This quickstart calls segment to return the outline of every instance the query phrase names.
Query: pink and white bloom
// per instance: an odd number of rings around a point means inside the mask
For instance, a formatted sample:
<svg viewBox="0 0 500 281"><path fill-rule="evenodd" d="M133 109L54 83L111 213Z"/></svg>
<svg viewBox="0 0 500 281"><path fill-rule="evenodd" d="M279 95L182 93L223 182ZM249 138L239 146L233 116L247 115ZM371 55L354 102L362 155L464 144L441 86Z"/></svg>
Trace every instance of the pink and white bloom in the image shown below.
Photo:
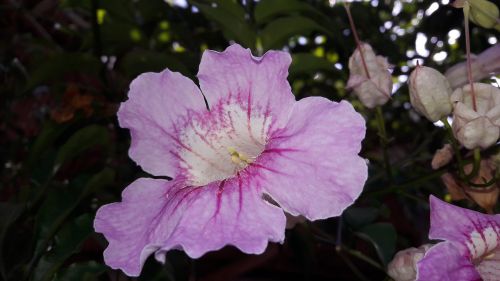
<svg viewBox="0 0 500 281"><path fill-rule="evenodd" d="M434 239L445 240L432 247L418 264L417 281L481 281L479 280L490 281L500 280L500 215L488 215L451 205L431 196L430 200L431 214L431 222L429 238Z"/></svg>
<svg viewBox="0 0 500 281"><path fill-rule="evenodd" d="M153 252L157 261L164 262L166 250L182 248L191 258L197 258L209 251L217 250L229 244L246 253L258 254L264 251L269 241L283 243L286 221L284 211L295 216L301 215L312 221L340 215L360 195L367 176L367 166L365 160L358 156L365 133L365 121L348 102L335 103L321 97L309 97L296 102L287 79L291 57L287 52L270 51L261 57L254 57L249 50L235 44L229 47L224 52L204 51L197 77L211 110L207 110L202 94L195 83L180 74L169 71L142 74L131 83L127 101L121 104L118 114L120 126L131 130L130 157L147 172L156 176L170 176L173 180L141 178L132 183L123 191L122 202L105 205L98 210L94 226L96 231L104 234L110 244L103 254L106 264L131 276L138 276L146 259Z"/></svg>

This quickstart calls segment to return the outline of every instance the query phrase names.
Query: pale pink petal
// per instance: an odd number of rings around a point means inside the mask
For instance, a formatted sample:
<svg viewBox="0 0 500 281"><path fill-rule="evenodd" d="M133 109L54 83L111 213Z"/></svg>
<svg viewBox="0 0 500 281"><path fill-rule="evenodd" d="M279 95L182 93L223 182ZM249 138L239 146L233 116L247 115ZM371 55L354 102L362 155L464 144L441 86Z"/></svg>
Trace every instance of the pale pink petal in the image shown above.
<svg viewBox="0 0 500 281"><path fill-rule="evenodd" d="M284 241L285 216L282 210L261 199L260 181L249 175L250 171L244 171L236 177L201 187L183 187L171 181L140 179L133 183L124 191L122 202L105 205L98 210L95 222L96 231L102 233L110 243L104 254L106 264L115 269L122 269L127 275L138 276L145 260L149 255L156 252L156 258L160 261L164 261L164 253L171 249L183 249L191 258L197 258L209 251L217 250L227 245L233 245L246 253L259 254L265 250L269 241L280 242Z"/></svg>
<svg viewBox="0 0 500 281"><path fill-rule="evenodd" d="M301 100L295 104L286 128L271 133L271 137L265 150L255 165L261 168L259 175L265 179L265 191L286 211L293 215L303 215L311 220L322 219L340 215L345 208L352 204L361 192L367 177L367 165L364 159L358 156L365 133L365 122L361 115L355 112L352 106L346 102L335 103L323 98L313 97Z"/></svg>
<svg viewBox="0 0 500 281"><path fill-rule="evenodd" d="M476 267L477 270L483 279L483 281L496 281L500 280L500 248L497 248L497 249L484 258L483 259Z"/></svg>
<svg viewBox="0 0 500 281"><path fill-rule="evenodd" d="M172 235L166 242L161 252L176 248L184 250L190 257L197 258L209 251L217 250L227 245L234 245L245 253L258 254L264 252L269 241L282 243L284 239L284 233L286 222L285 215L281 209L263 200L260 180L253 175L254 169L250 168L240 172L237 176L227 180L216 182L200 188L194 188L192 198L181 203L187 205L181 219Z"/></svg>
<svg viewBox="0 0 500 281"><path fill-rule="evenodd" d="M472 263L465 257L463 252L461 252L450 242L442 242L429 249L423 259L420 260L417 265L417 281L481 281L482 279Z"/></svg>
<svg viewBox="0 0 500 281"><path fill-rule="evenodd" d="M175 226L175 222L179 219L175 217L170 217L171 225L162 225L162 228L156 228L159 222L163 220L162 216L165 211L167 197L166 196L173 188L173 182L163 180L140 178L128 186L122 193L122 202L105 205L100 208L97 212L94 224L95 231L104 234L109 243L109 245L104 253L104 259L106 264L112 268L123 270L128 276L138 276L145 261L150 254L159 249L162 245L162 239L156 239L154 238L168 237L171 233Z"/></svg>
<svg viewBox="0 0 500 281"><path fill-rule="evenodd" d="M177 172L178 160L171 152L176 150L176 144L175 140L179 123L185 123L192 113L206 111L204 100L199 90L191 80L178 73L172 72L167 69L160 73L144 73L139 76L131 83L127 101L122 103L118 112L118 118L121 127L130 129L131 135L131 146L129 152L129 156L147 172L159 176L175 176Z"/></svg>
<svg viewBox="0 0 500 281"><path fill-rule="evenodd" d="M221 103L236 103L243 104L249 116L256 110L272 116L272 127L280 127L285 124L292 106L295 100L287 79L289 66L292 60L288 53L280 51L269 51L261 57L254 57L249 49L244 49L240 45L234 44L227 48L224 52L204 51L200 65L198 75L200 86L207 99L209 106L213 107Z"/></svg>
<svg viewBox="0 0 500 281"><path fill-rule="evenodd" d="M429 239L437 239L446 240L463 244L464 245L471 240L471 236L473 232L481 233L486 229L491 227L496 231L500 231L500 215L487 215L474 211L458 207L440 200L433 196L430 197L431 219L430 218L431 224L429 232Z"/></svg>

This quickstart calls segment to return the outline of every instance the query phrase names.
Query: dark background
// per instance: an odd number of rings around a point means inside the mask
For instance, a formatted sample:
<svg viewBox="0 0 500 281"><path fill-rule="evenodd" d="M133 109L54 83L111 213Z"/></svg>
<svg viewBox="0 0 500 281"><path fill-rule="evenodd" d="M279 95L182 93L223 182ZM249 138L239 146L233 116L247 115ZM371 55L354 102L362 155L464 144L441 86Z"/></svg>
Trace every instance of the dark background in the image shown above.
<svg viewBox="0 0 500 281"><path fill-rule="evenodd" d="M394 66L393 77L398 89L383 109L390 142L389 153L394 178L386 179L374 112L365 108L344 89L348 76L347 61L355 46L344 8L340 3L331 8L328 1L310 0L213 1L111 0L2 0L0 6L0 165L0 280L132 280L103 264L102 253L107 244L103 236L93 232L92 223L97 207L120 199L120 192L134 180L147 175L128 158L129 132L117 126L116 113L119 103L125 100L129 82L140 73L168 68L194 79L203 49L224 50L232 41L251 48L256 56L269 49L287 49L293 57L289 80L297 99L309 96L323 96L335 101L349 99L366 118L368 129L361 155L370 161L370 177L360 198L342 217L311 223L302 223L287 232L285 245L270 244L267 251L261 256L246 255L231 246L192 261L183 252L171 251L164 266L149 258L139 280L387 280L384 268L398 250L426 242L428 226L428 194L444 195L445 191L439 177L442 171L434 172L430 167L431 154L445 142L445 132L411 110L406 80L417 58L424 64L443 71L464 59L463 12L439 1L439 9L429 15L424 14L433 1L371 1L352 4L352 13L362 40L369 43ZM490 46L499 33L472 25L472 53L479 53ZM423 57L414 51L417 33L427 36L428 57ZM448 43L448 31L458 29L462 35L452 44ZM434 61L433 55L443 51L448 55L443 61Z"/></svg>

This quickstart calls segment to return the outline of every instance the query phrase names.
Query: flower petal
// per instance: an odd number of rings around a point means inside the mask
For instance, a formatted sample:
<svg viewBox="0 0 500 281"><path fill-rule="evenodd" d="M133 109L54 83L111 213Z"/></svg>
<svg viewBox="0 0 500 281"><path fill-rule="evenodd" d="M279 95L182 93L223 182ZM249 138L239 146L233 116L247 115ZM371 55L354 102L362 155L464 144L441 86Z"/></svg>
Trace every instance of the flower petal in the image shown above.
<svg viewBox="0 0 500 281"><path fill-rule="evenodd" d="M417 281L478 281L482 280L479 274L472 263L450 242L442 242L432 247L426 254L423 259L417 263Z"/></svg>
<svg viewBox="0 0 500 281"><path fill-rule="evenodd" d="M261 166L260 172L266 181L265 190L283 209L293 215L305 215L309 220L323 219L341 214L344 209L354 202L361 192L367 177L367 165L364 159L358 156L365 133L365 122L361 115L355 112L352 106L346 102L335 103L321 97L311 97L303 99L295 104L289 122L285 128L271 133L271 138L264 152L255 164Z"/></svg>
<svg viewBox="0 0 500 281"><path fill-rule="evenodd" d="M140 178L128 186L122 193L122 202L109 204L101 207L97 212L94 224L95 231L103 234L110 243L104 253L104 259L106 264L115 269L120 269L130 276L139 276L143 264L149 255L161 247L161 239L153 239L156 237L168 237L172 231L175 224L169 226L162 225L163 227L153 231L154 227L163 219L161 215L165 206L166 198L166 194L174 187L173 182L163 180ZM171 216L170 220L173 224L176 219Z"/></svg>
<svg viewBox="0 0 500 281"><path fill-rule="evenodd" d="M191 113L206 111L204 100L199 90L192 81L178 73L166 69L160 73L146 73L142 74L132 81L128 95L129 99L121 104L118 114L119 123L121 127L130 129L131 135L131 146L129 152L130 157L147 172L157 176L176 176L178 160L170 151L174 150L175 142L170 137L176 134L176 124L188 118Z"/></svg>
<svg viewBox="0 0 500 281"><path fill-rule="evenodd" d="M219 103L234 103L244 104L249 116L256 110L272 115L272 127L280 127L284 125L295 99L287 79L289 66L292 60L288 53L280 51L268 51L263 57L254 57L249 49L245 49L234 43L223 52L205 51L202 57L198 74L201 88L207 99L209 106L212 107Z"/></svg>
<svg viewBox="0 0 500 281"><path fill-rule="evenodd" d="M166 241L161 253L171 249L182 248L191 258L197 258L209 251L217 250L227 245L234 245L242 251L251 254L260 254L265 250L269 241L283 243L286 220L284 213L281 209L267 202L262 199L259 180L253 176L253 172L245 171L233 178L213 183L203 187L191 189L198 193L189 200L181 201L180 205L186 205L182 217L175 229L174 233Z"/></svg>
<svg viewBox="0 0 500 281"><path fill-rule="evenodd" d="M439 239L459 243L465 246L469 243L475 244L474 233L483 233L486 229L491 228L496 231L500 231L500 216L487 215L474 211L458 207L444 202L431 195L430 199L431 217L431 224L429 232L429 239Z"/></svg>
<svg viewBox="0 0 500 281"><path fill-rule="evenodd" d="M193 258L197 258L209 251L217 250L228 244L234 245L244 252L258 254L264 251L269 241L280 242L284 241L285 216L281 209L268 203L262 199L258 181L252 181L250 174L243 173L234 178L201 187L184 187L176 182L143 178L136 181L126 188L122 195L122 202L105 205L98 210L94 225L96 232L102 233L110 243L104 254L105 261L110 267L123 270L127 275L138 276L144 262L149 255L156 252L156 258L160 261L164 261L164 253L171 249L182 249Z"/></svg>

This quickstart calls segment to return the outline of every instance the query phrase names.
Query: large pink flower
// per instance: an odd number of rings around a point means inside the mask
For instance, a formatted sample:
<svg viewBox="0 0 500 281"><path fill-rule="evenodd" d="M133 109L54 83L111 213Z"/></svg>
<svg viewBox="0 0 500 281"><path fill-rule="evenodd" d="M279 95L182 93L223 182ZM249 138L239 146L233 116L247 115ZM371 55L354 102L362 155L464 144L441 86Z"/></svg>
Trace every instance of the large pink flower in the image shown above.
<svg viewBox="0 0 500 281"><path fill-rule="evenodd" d="M430 200L431 210L431 226L428 238L444 240L431 248L417 266L417 281L500 281L500 215L487 215L458 207L444 202L432 196Z"/></svg>
<svg viewBox="0 0 500 281"><path fill-rule="evenodd" d="M166 250L182 249L191 257L196 258L231 243L245 253L262 254L269 241L284 242L285 211L293 215L303 215L312 221L337 216L359 196L367 176L367 164L358 154L365 131L364 119L346 102L335 103L320 97L306 98L296 102L287 81L288 69L291 59L288 53L276 51L267 52L263 57L253 57L250 51L238 45L232 45L223 52L206 51L203 55L198 74L201 88L211 108L207 110L202 94L193 82L180 74L169 71L142 74L131 83L128 100L121 104L118 114L119 122L122 127L130 129L132 141L129 156L147 172L156 176L170 176L173 180L141 178L129 185L122 194L122 202L105 205L98 210L94 225L97 232L103 233L110 243L104 254L106 265L121 269L128 275L138 276L145 259L154 252L157 260L163 261Z"/></svg>

